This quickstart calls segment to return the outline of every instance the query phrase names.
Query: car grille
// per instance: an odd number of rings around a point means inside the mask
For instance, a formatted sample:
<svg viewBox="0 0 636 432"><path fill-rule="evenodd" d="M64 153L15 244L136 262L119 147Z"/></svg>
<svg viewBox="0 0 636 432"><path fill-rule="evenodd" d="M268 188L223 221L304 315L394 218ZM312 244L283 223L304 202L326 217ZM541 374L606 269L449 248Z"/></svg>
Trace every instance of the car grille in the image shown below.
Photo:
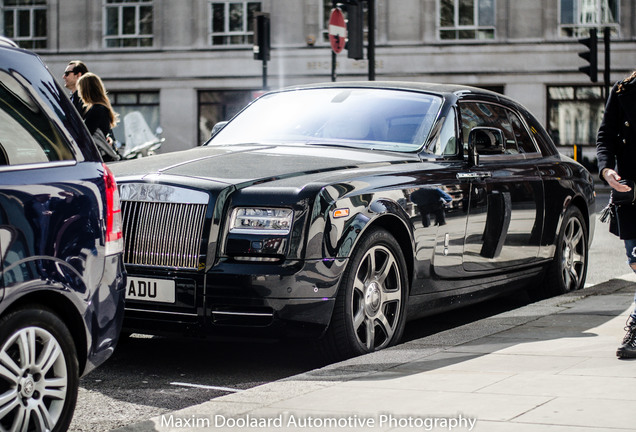
<svg viewBox="0 0 636 432"><path fill-rule="evenodd" d="M124 260L125 264L198 269L200 249L207 204L176 203L172 202L122 201L125 249Z"/></svg>

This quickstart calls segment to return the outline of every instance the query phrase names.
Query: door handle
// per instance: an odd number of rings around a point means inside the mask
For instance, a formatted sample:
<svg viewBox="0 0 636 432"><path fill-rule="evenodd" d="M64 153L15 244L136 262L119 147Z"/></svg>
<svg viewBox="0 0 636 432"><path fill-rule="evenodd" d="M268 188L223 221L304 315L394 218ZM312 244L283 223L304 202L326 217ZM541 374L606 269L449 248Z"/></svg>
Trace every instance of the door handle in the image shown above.
<svg viewBox="0 0 636 432"><path fill-rule="evenodd" d="M460 180L471 180L478 179L489 178L493 177L491 172L465 172L463 173L457 173L456 177Z"/></svg>

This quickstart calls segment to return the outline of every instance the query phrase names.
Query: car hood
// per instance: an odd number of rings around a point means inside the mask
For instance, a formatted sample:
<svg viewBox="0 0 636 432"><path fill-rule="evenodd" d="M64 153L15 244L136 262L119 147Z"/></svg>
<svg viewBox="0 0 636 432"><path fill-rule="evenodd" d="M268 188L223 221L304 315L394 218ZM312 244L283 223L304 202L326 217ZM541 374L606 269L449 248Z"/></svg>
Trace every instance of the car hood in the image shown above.
<svg viewBox="0 0 636 432"><path fill-rule="evenodd" d="M419 161L418 155L337 147L305 145L274 145L247 144L227 146L206 146L184 151L169 153L134 160L113 163L109 165L119 181L141 180L151 175L155 181L157 175L186 177L225 184L239 184L282 179L302 175L341 170L353 170L364 167L368 168L401 163Z"/></svg>

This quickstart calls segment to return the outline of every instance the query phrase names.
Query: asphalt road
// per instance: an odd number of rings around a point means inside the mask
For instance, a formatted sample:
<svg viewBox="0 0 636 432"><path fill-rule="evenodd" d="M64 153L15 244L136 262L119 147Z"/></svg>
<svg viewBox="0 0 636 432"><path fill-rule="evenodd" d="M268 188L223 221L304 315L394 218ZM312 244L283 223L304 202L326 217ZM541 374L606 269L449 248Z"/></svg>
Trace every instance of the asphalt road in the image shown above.
<svg viewBox="0 0 636 432"><path fill-rule="evenodd" d="M153 337L134 335L119 346L111 359L104 365L81 380L79 398L71 431L98 432L105 431L199 403L238 390L248 388L324 366L312 343L239 343ZM530 301L526 296L517 294L484 303L477 307L471 307L408 323L403 339L411 340L522 306ZM621 242L607 232L607 226L597 222L596 232L590 254L587 285L599 283L629 272ZM607 194L598 194L598 207L602 208L607 201Z"/></svg>

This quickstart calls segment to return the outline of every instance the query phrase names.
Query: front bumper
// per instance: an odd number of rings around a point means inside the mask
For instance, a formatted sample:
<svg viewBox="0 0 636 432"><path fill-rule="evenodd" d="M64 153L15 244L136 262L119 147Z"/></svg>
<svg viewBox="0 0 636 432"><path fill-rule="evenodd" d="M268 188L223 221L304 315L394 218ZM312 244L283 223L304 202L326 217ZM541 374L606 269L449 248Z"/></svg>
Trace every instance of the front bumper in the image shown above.
<svg viewBox="0 0 636 432"><path fill-rule="evenodd" d="M175 281L175 302L170 304L127 299L124 326L126 331L153 334L182 334L207 337L258 338L319 337L326 329L330 321L341 276L347 263L346 259L330 259L288 262L280 265L223 261L206 273L171 270L150 267L128 266L128 273L132 277L154 279L171 279Z"/></svg>

